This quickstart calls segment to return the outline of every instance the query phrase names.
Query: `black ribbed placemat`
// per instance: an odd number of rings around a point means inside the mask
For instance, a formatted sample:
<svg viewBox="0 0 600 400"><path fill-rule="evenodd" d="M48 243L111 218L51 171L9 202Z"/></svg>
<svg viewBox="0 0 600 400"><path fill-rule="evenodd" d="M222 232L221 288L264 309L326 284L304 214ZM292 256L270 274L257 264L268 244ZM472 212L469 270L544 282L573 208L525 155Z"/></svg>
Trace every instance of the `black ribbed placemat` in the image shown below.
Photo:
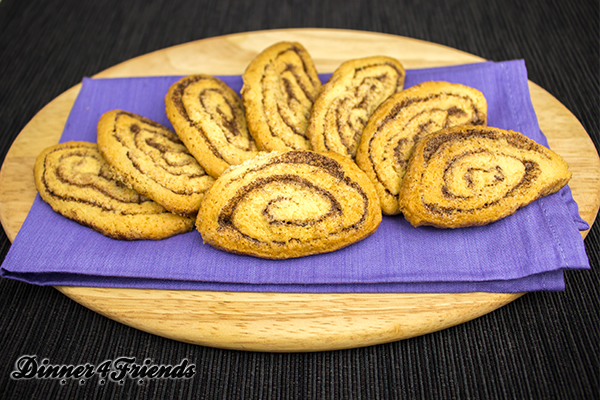
<svg viewBox="0 0 600 400"><path fill-rule="evenodd" d="M301 354L248 353L195 346L158 337L124 326L82 307L50 287L37 287L10 280L0 280L2 315L0 319L0 398L121 398L366 399L388 398L587 399L599 397L599 280L600 229L596 223L585 241L593 270L566 273L566 291L558 293L530 293L495 312L447 330L404 341L344 351ZM0 162L18 133L44 105L84 78L130 58L170 46L213 36L253 30L302 27L342 28L391 33L447 45L491 60L525 59L530 79L559 99L581 122L598 148L600 137L599 1L423 1L378 2L350 0L344 3L329 0L309 1L167 1L161 2L104 0L100 2L1 0L0 9ZM186 359L196 367L194 376L186 380L161 379L101 383L99 379L59 381L50 379L12 380L9 376L16 360L25 355L36 355L39 362L47 358L50 364L97 364L122 357L135 357L139 364L150 358L154 364L177 364ZM4 258L11 244L0 230L0 261Z"/></svg>

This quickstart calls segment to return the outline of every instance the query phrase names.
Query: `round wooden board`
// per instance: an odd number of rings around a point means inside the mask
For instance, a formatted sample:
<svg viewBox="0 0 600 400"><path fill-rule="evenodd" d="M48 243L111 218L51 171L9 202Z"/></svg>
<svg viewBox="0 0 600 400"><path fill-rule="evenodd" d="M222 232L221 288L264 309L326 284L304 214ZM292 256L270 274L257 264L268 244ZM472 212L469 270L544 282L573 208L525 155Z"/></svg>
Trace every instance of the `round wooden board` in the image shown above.
<svg viewBox="0 0 600 400"><path fill-rule="evenodd" d="M372 294L303 294L118 289L61 286L57 289L78 303L107 317L143 331L185 342L229 349L280 352L333 350L366 346L400 340L444 329L484 315L518 298L521 294L483 293L429 294L394 293ZM479 57L443 46L408 38L376 33L325 29L290 29L235 34L183 44L138 57L101 72L95 77L116 77L182 75L202 72L216 75L241 74L254 56L270 44L284 40L299 41L309 50L319 72L331 72L346 59L377 54L390 55L399 59L407 69L461 64L484 61ZM59 96L40 111L20 133L6 157L0 173L0 220L10 240L14 239L32 205L36 193L32 171L36 156L45 148L58 142L70 110L80 89L79 84ZM551 147L566 159L573 173L570 186L583 218L591 225L594 221L600 202L600 160L591 140L576 118L559 102L540 87L530 82L531 95L541 128L547 136Z"/></svg>

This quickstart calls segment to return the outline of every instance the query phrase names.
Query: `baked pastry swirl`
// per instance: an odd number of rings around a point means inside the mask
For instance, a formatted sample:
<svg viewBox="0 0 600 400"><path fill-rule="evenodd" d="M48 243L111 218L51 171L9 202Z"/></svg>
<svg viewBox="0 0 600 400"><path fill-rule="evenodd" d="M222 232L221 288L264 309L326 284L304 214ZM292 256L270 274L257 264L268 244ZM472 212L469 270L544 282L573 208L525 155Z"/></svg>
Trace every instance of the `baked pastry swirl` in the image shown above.
<svg viewBox="0 0 600 400"><path fill-rule="evenodd" d="M172 213L190 216L196 214L205 191L215 182L190 154L174 132L158 123L135 114L120 110L113 110L103 114L98 123L97 139L100 153L128 185L138 192L162 205Z"/></svg>
<svg viewBox="0 0 600 400"><path fill-rule="evenodd" d="M430 225L442 228L455 228L488 224L512 214L517 210L539 198L555 192L567 184L571 176L565 161L554 152L517 132L479 126L461 126L442 130L422 139L416 146L402 184L399 201L401 210L407 220L414 226Z"/></svg>
<svg viewBox="0 0 600 400"><path fill-rule="evenodd" d="M193 230L194 218L180 216L170 213L157 203L127 187L113 177L112 170L101 156L95 143L81 142L68 142L47 148L38 156L34 168L34 174L36 187L42 199L51 206L53 210L70 219L114 239L128 240L149 239L157 240Z"/></svg>
<svg viewBox="0 0 600 400"><path fill-rule="evenodd" d="M280 151L302 149L310 149L310 143L305 134L312 107L320 91L321 85L316 69L308 52L299 42L279 42L265 49L250 62L243 74L243 84L241 94L245 108L248 127L260 150L269 151Z"/></svg>
<svg viewBox="0 0 600 400"><path fill-rule="evenodd" d="M197 218L196 225L205 243L229 252L273 259L284 259L334 251L363 239L373 233L380 224L382 217L375 190L363 172L349 158L333 153L320 153L306 151L268 152L238 166L232 167L219 177L206 194Z"/></svg>
<svg viewBox="0 0 600 400"><path fill-rule="evenodd" d="M258 150L253 138L248 132L243 104L237 93L218 78L207 75L193 75L182 78L171 86L165 98L166 113L177 134L189 151L206 171L210 175L216 178L231 165L238 164L257 155Z"/></svg>
<svg viewBox="0 0 600 400"><path fill-rule="evenodd" d="M404 173L415 142L421 137L446 127L468 124L477 125L485 125L487 120L487 103L482 93L473 88L458 84L438 81L428 81L401 91L387 99L373 114L363 132L355 161L366 173L376 186L383 212L389 215L399 214L398 195Z"/></svg>
<svg viewBox="0 0 600 400"><path fill-rule="evenodd" d="M371 115L380 104L393 94L403 89L405 77L405 70L401 63L394 58L382 56L375 56L350 60L341 64L323 86L320 94L314 104L306 133L310 140L312 149L316 151L333 151L349 157L354 158L365 126Z"/></svg>

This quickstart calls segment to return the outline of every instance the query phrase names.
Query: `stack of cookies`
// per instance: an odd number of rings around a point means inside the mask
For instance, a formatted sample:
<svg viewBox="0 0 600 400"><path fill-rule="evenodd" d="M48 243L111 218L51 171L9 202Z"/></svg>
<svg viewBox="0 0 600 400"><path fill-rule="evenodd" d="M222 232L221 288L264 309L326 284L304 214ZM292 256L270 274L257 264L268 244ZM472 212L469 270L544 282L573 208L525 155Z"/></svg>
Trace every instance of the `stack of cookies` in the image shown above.
<svg viewBox="0 0 600 400"><path fill-rule="evenodd" d="M186 76L171 86L165 96L166 113L173 130L141 116L117 109L104 114L98 122L97 143L72 142L53 146L39 155L35 168L36 185L42 197L57 212L114 239L161 239L197 228L206 244L230 252L274 259L304 256L334 251L361 240L375 232L384 215L402 214L411 224L453 228L486 224L507 216L536 199L561 189L571 177L566 164L558 155L516 132L487 127L487 102L481 91L450 82L429 81L404 89L405 70L400 62L392 57L376 56L350 60L340 65L327 82L322 85L310 54L300 43L279 42L263 50L246 67L240 96L216 77L202 74Z"/></svg>
<svg viewBox="0 0 600 400"><path fill-rule="evenodd" d="M155 122L123 110L114 110L103 115L98 123L97 143L69 142L53 146L45 150L38 156L34 169L36 186L41 198L59 213L114 239L130 240L147 239L161 239L193 230L195 218L205 191L215 182L190 154L174 132Z"/></svg>

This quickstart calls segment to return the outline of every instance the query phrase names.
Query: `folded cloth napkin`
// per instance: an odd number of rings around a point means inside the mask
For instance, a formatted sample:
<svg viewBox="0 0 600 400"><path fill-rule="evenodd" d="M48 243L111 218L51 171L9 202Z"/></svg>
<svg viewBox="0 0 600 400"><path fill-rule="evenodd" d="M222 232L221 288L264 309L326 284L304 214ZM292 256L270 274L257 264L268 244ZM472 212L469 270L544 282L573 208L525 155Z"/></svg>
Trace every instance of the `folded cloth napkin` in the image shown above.
<svg viewBox="0 0 600 400"><path fill-rule="evenodd" d="M580 231L590 228L579 216L569 188L565 187L559 192L536 201L511 216L486 226L449 230L426 227L413 228L402 216L385 216L378 230L368 238L336 252L294 259L272 261L227 253L203 244L200 234L196 231L159 241L117 241L104 236L56 214L38 195L2 266L2 276L42 285L57 285L242 291L337 292L467 292L471 291L512 292L564 289L563 271L567 269L590 269ZM487 62L458 66L407 71L405 87L429 80L442 80L469 85L483 92L488 102L488 125L518 131L547 146L546 139L539 128L529 93L525 63L521 60L503 62ZM113 109L124 109L147 117L170 127L163 100L169 86L181 77L179 76L105 79L84 79L81 90L67 121L61 141L78 140L96 142L96 122L103 112ZM221 76L224 81L239 92L243 83L240 76Z"/></svg>

